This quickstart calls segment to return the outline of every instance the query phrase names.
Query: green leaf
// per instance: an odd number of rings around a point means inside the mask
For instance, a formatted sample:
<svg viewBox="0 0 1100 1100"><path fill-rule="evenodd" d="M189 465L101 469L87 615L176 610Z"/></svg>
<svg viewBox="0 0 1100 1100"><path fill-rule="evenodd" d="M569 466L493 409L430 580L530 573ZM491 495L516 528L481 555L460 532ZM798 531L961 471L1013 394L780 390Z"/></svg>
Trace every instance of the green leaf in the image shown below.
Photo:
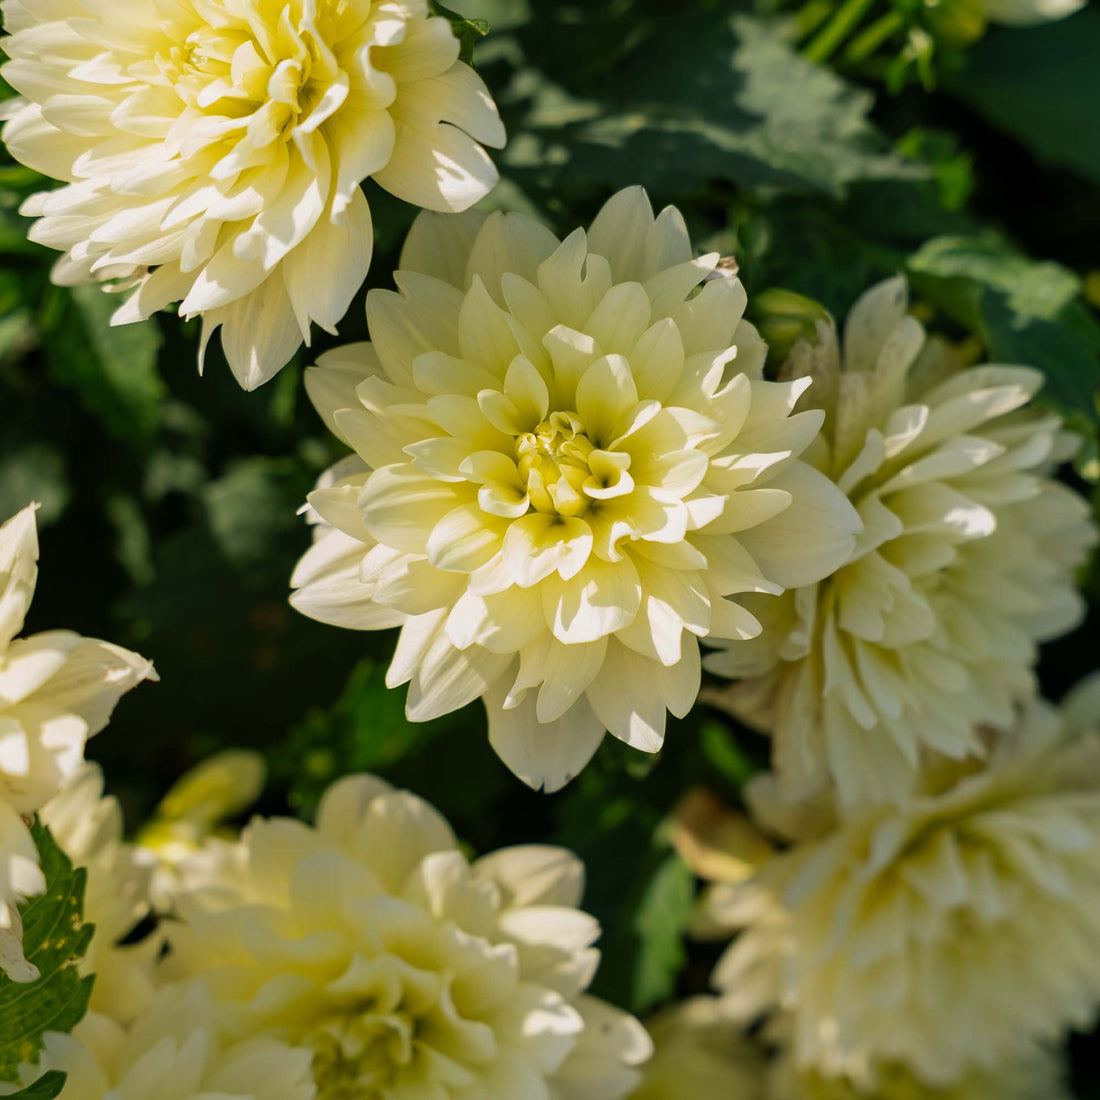
<svg viewBox="0 0 1100 1100"><path fill-rule="evenodd" d="M45 1031L69 1032L84 1016L92 988L93 976L80 977L77 964L87 948L95 928L82 922L86 870L75 868L43 825L35 823L33 833L47 887L46 892L20 906L24 929L24 951L27 958L41 974L35 982L17 983L0 973L0 1081L18 1082L21 1065L37 1063Z"/></svg>
<svg viewBox="0 0 1100 1100"><path fill-rule="evenodd" d="M275 777L290 782L293 802L306 808L314 805L325 787L342 774L364 771L387 774L418 751L426 762L438 758L430 746L447 732L460 739L475 736L466 719L452 714L428 723L411 723L404 715L404 692L389 690L385 685L385 665L366 658L355 665L339 699L327 709L315 708L290 732L287 749L272 761ZM475 735L484 738L479 729Z"/></svg>
<svg viewBox="0 0 1100 1100"><path fill-rule="evenodd" d="M994 235L963 237L942 237L929 241L908 261L909 273L916 290L982 338L993 361L1032 366L1042 371L1047 381L1038 399L1070 419L1098 425L1096 396L1100 386L1100 326L1080 299L1081 283L1076 274L1057 264L1031 260Z"/></svg>
<svg viewBox="0 0 1100 1100"><path fill-rule="evenodd" d="M54 1100L62 1092L66 1079L67 1074L57 1071L49 1071L31 1085L14 1093L8 1094L7 1100Z"/></svg>
<svg viewBox="0 0 1100 1100"><path fill-rule="evenodd" d="M279 547L293 548L300 544L304 524L296 513L311 486L309 474L294 459L254 456L233 462L223 477L206 485L201 494L210 530L225 559L238 569L250 585L260 584L269 579L275 568L283 569L282 562L272 563L272 551Z"/></svg>
<svg viewBox="0 0 1100 1100"><path fill-rule="evenodd" d="M631 1008L641 1014L671 996L675 989L677 977L686 960L684 937L691 919L695 896L694 876L679 856L673 853L666 857L653 875L638 904L634 925L639 941L635 965Z"/></svg>
<svg viewBox="0 0 1100 1100"><path fill-rule="evenodd" d="M121 300L93 284L56 292L41 328L48 366L56 379L76 391L84 405L115 439L140 447L151 440L158 426L167 389L158 368L157 356L162 340L155 320L112 328L109 320Z"/></svg>
<svg viewBox="0 0 1100 1100"><path fill-rule="evenodd" d="M472 66L474 44L489 33L489 23L483 19L471 19L458 14L435 0L430 0L431 11L449 20L453 31L460 44L460 60Z"/></svg>
<svg viewBox="0 0 1100 1100"><path fill-rule="evenodd" d="M1097 139L1097 105L1100 101L1100 8L1093 3L1070 18L1040 26L995 29L971 52L967 68L947 81L949 89L972 105L996 126L1017 138L1042 160L1072 169L1100 185L1100 143Z"/></svg>
<svg viewBox="0 0 1100 1100"><path fill-rule="evenodd" d="M62 454L41 441L13 446L5 439L5 452L0 459L0 516L10 516L31 501L38 501L41 506L37 515L39 528L57 521L69 503L71 491Z"/></svg>
<svg viewBox="0 0 1100 1100"><path fill-rule="evenodd" d="M642 12L626 40L625 59L605 50L589 63L589 51L596 52L584 20L609 22L607 4L590 13L573 12L572 22L550 4L537 12L539 34L523 34L521 44L543 70L528 65L500 95L514 136L503 156L514 171L530 175L557 198L564 189L626 186L642 180L651 190L670 195L693 193L715 182L733 183L758 193L794 192L839 195L856 179L915 178L928 173L891 150L869 120L872 96L849 85L830 71L805 60L786 42L775 23L745 15L731 15L720 7L681 6L646 19ZM559 69L548 63L562 46L556 35L582 59L586 75L578 80L572 63Z"/></svg>

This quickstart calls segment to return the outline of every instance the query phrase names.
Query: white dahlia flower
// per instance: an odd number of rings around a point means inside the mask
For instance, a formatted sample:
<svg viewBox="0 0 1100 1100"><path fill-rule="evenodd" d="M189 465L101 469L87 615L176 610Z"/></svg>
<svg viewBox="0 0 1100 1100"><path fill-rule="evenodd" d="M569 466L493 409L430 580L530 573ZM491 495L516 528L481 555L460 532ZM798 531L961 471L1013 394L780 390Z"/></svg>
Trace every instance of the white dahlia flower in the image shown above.
<svg viewBox="0 0 1100 1100"><path fill-rule="evenodd" d="M847 493L865 524L851 556L827 580L780 596L751 596L748 605L766 626L758 640L731 642L707 660L708 670L744 679L721 698L740 718L775 735L774 763L787 798L806 798L833 778L845 804L906 798L929 750L957 759L983 751L975 724L1011 725L1017 703L1033 694L1036 644L1073 628L1083 614L1073 575L1097 537L1086 501L1051 477L1052 467L1074 450L1057 417L1026 407L1043 379L1034 369L990 365L957 370L937 344L926 349L923 329L907 312L906 284L898 277L863 295L848 317L842 354L830 321L819 324L817 346L797 345L783 373L816 379L808 397L829 413L812 460Z"/></svg>
<svg viewBox="0 0 1100 1100"><path fill-rule="evenodd" d="M645 752L661 747L667 711L682 717L694 703L700 683L699 639L752 638L761 626L743 605L744 594L804 585L830 573L849 556L859 520L836 486L797 458L819 430L822 412L791 413L808 382L761 382L765 346L742 315L747 299L738 279L713 276L718 255L694 259L682 217L671 207L655 219L644 191L635 187L612 197L591 226L561 241L525 215L421 216L410 234L396 279L400 292L371 291L366 303L372 342L334 351L307 375L307 389L329 427L356 450L308 499L325 526L292 578L294 607L322 621L363 630L403 626L387 683L409 683L407 716L421 722L484 698L492 744L507 765L531 786L559 789L587 763L606 730Z"/></svg>
<svg viewBox="0 0 1100 1100"><path fill-rule="evenodd" d="M216 1029L214 1007L203 984L195 982L162 987L140 1017L127 1028L101 1014L89 1013L70 1035L47 1031L39 1069L62 1071L67 1076L58 1100L313 1100L316 1094L310 1071L311 1052L268 1037L227 1043Z"/></svg>
<svg viewBox="0 0 1100 1100"><path fill-rule="evenodd" d="M126 1024L145 1008L153 992L154 966L160 942L155 935L140 943L122 945L150 910L149 895L152 870L135 847L123 841L123 822L120 804L113 796L103 796L103 775L98 765L86 762L65 786L40 812L40 818L75 866L87 869L82 919L95 926L91 941L80 963L81 975L95 974L89 1009Z"/></svg>
<svg viewBox="0 0 1100 1100"><path fill-rule="evenodd" d="M634 1019L585 994L598 963L596 922L578 909L584 869L570 853L554 848L520 847L501 850L470 865L445 821L426 802L365 775L338 782L325 793L314 828L289 819L255 820L246 831L232 873L177 901L181 922L170 930L173 972L203 980L214 997L217 1018L233 1038L267 1037L310 1048L318 1100L614 1100L628 1095L649 1052L649 1037Z"/></svg>
<svg viewBox="0 0 1100 1100"><path fill-rule="evenodd" d="M9 111L2 137L16 159L67 186L31 197L22 212L39 218L30 239L67 253L54 271L60 283L107 281L133 293L116 314L115 323L134 322L178 301L180 316L203 318L203 347L219 325L227 358L240 384L249 390L272 377L310 337L311 322L332 332L367 274L374 240L370 212L360 184L368 177L407 202L438 211L462 211L490 191L498 176L480 144L502 146L504 130L483 82L458 58L459 44L447 19L431 17L424 0L8 0L0 4L9 36L0 43L10 58L1 75L24 97Z"/></svg>
<svg viewBox="0 0 1100 1100"><path fill-rule="evenodd" d="M646 1023L654 1045L654 1055L644 1068L642 1085L631 1096L631 1100L765 1100L766 1060L760 1047L746 1036L739 1022L724 1013L721 1000L714 997L698 996L663 1011ZM776 1095L776 1100L795 1100L794 1094L789 1097Z"/></svg>
<svg viewBox="0 0 1100 1100"><path fill-rule="evenodd" d="M1047 704L1033 702L1015 729L999 736L985 766L958 765L952 782L945 769L928 777L927 788L904 807L884 805L849 815L822 837L806 840L766 864L749 884L727 887L725 901L712 912L744 930L715 969L714 982L741 1018L777 1009L788 1015L792 1054L800 1071L812 1069L827 1077L848 1076L862 1087L874 1086L885 1068L895 1063L929 1086L945 1087L971 1072L981 1076L1058 1040L1067 1026L1086 1027L1093 1021L1100 998L1100 711L1067 708L1062 719Z"/></svg>
<svg viewBox="0 0 1100 1100"><path fill-rule="evenodd" d="M63 630L48 631L25 638L14 638L21 629L36 585L38 547L34 505L27 507L0 527L0 968L15 980L30 981L38 975L22 954L22 927L17 905L23 899L46 889L27 822L56 793L81 766L86 739L103 728L120 697L145 678L155 678L150 661L122 648Z"/></svg>

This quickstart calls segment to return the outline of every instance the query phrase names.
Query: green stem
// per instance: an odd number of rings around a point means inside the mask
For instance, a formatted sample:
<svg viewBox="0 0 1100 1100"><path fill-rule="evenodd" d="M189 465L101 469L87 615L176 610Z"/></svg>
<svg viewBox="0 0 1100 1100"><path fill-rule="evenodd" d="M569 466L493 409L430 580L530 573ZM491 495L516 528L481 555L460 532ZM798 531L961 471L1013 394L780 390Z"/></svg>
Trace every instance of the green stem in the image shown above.
<svg viewBox="0 0 1100 1100"><path fill-rule="evenodd" d="M854 39L845 52L845 60L854 64L861 62L877 50L881 44L905 27L905 18L899 11L893 10L878 19Z"/></svg>
<svg viewBox="0 0 1100 1100"><path fill-rule="evenodd" d="M826 62L877 0L845 0L832 19L803 52L809 60L819 63Z"/></svg>
<svg viewBox="0 0 1100 1100"><path fill-rule="evenodd" d="M809 0L795 17L795 24L797 28L797 39L800 41L807 38L825 22L835 9L834 0Z"/></svg>

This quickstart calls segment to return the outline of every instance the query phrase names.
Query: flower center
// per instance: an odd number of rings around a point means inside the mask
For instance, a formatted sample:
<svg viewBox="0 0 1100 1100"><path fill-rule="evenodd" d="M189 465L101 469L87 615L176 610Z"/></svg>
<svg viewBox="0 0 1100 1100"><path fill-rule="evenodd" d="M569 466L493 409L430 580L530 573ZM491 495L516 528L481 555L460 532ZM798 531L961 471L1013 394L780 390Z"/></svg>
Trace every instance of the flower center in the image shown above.
<svg viewBox="0 0 1100 1100"><path fill-rule="evenodd" d="M315 1052L312 1067L317 1090L317 1100L367 1100L384 1095L383 1090L390 1086L401 1067L409 1067L417 1056L413 1042L414 1023L407 1014L399 1012L371 1013L356 1016L341 1016L320 1026L309 1039Z"/></svg>
<svg viewBox="0 0 1100 1100"><path fill-rule="evenodd" d="M610 452L596 448L586 434L583 423L575 412L554 412L533 430L516 437L515 446L518 471L534 510L569 517L579 516L586 512L596 500L625 494L634 487L628 470L631 456L620 452Z"/></svg>
<svg viewBox="0 0 1100 1100"><path fill-rule="evenodd" d="M225 120L210 136L231 141L245 135L251 145L259 147L288 137L319 108L323 111L313 122L319 125L339 106L346 94L336 57L318 38L312 23L295 26L285 19L261 37L243 18L220 26L204 25L174 28L176 45L156 60L162 77L168 80L188 111Z"/></svg>

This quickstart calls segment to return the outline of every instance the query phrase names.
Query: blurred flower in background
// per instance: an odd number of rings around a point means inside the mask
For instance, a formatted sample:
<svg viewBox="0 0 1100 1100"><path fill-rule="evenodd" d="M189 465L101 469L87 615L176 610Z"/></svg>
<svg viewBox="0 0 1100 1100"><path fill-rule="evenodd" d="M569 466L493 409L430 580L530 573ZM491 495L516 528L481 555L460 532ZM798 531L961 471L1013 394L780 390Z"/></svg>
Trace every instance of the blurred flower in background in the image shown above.
<svg viewBox="0 0 1100 1100"><path fill-rule="evenodd" d="M1060 712L1042 702L1032 703L1014 730L994 736L988 763L945 765L925 772L922 792L903 806L867 810L829 823L825 806L816 816L777 797L779 788L766 775L749 786L760 821L796 843L742 882L715 888L708 900L710 927L744 928L715 969L713 981L742 1020L779 1011L798 1071L813 1070L825 1077L845 1077L873 1093L894 1064L931 1087L950 1087L970 1073L998 1073L1006 1060L1036 1057L1068 1027L1089 1027L1100 1003L1100 968L1094 948L1100 933L1100 692L1095 681L1083 685Z"/></svg>

